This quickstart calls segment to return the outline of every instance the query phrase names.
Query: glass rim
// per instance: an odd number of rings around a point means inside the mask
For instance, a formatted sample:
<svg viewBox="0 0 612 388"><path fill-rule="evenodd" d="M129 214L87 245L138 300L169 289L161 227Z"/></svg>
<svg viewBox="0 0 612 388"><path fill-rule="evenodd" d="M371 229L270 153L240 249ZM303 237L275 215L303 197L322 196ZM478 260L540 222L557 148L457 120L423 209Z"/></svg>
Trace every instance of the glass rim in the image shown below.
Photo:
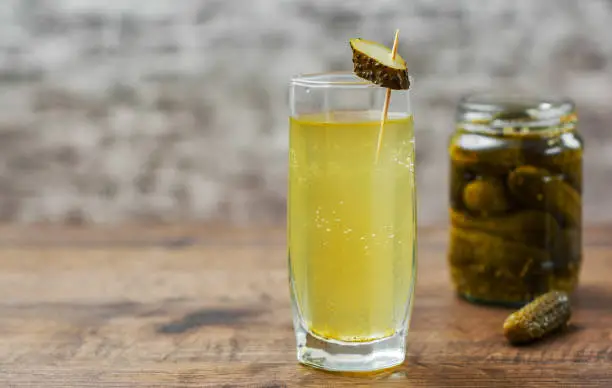
<svg viewBox="0 0 612 388"><path fill-rule="evenodd" d="M306 73L302 73L292 76L290 83L292 86L313 87L323 88L330 87L355 88L380 88L380 86L358 77L353 71L330 71L328 72ZM409 76L410 83L410 87L407 91L412 89L414 80L412 76Z"/></svg>

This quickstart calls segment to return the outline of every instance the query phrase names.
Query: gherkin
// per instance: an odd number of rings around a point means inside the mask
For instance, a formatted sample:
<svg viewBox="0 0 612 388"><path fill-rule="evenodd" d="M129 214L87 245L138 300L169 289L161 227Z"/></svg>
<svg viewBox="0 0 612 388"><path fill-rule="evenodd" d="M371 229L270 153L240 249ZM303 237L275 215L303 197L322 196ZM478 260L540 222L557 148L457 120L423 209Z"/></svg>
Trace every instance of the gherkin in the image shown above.
<svg viewBox="0 0 612 388"><path fill-rule="evenodd" d="M468 209L475 212L479 212L483 214L490 214L501 213L507 210L509 205L505 195L504 185L501 181L491 178L483 178L471 182L466 185L463 192L463 202Z"/></svg>
<svg viewBox="0 0 612 388"><path fill-rule="evenodd" d="M499 302L506 304L521 304L547 291L545 286L551 273L549 266L551 257L547 250L527 245L521 242L510 240L504 237L477 230L463 229L453 225L451 232L450 244L447 258L451 268L451 277L458 293L474 301L485 301L493 298Z"/></svg>
<svg viewBox="0 0 612 388"><path fill-rule="evenodd" d="M572 227L579 227L581 224L581 197L579 193L569 185L545 169L529 165L525 165L517 168L508 175L508 186L510 190L519 201L530 207L547 211L560 219L563 223Z"/></svg>
<svg viewBox="0 0 612 388"><path fill-rule="evenodd" d="M498 142L498 147L491 147L487 149L478 146L481 141L480 135L468 133L463 135L449 147L452 162L454 167L466 169L484 176L505 176L508 172L524 163L524 156L522 150L517 147L502 147Z"/></svg>
<svg viewBox="0 0 612 388"><path fill-rule="evenodd" d="M531 342L539 339L565 326L571 317L571 307L567 293L558 291L552 291L540 296L516 312L510 315L505 321L503 327L505 337L513 344L522 344Z"/></svg>
<svg viewBox="0 0 612 388"><path fill-rule="evenodd" d="M560 239L560 229L554 218L550 215L542 211L532 210L524 210L504 215L492 217L475 217L468 214L450 209L450 221L452 226L465 231L474 230L489 233L503 238L509 241L519 242L539 248L550 248L555 246L559 246L559 250L565 250L573 240L566 243L565 239ZM491 256L497 255L495 252L491 252ZM568 234L568 238L574 236Z"/></svg>
<svg viewBox="0 0 612 388"><path fill-rule="evenodd" d="M402 57L398 54L393 58L391 49L381 44L363 39L356 38L350 40L350 44L353 54L354 73L359 77L368 81L386 88L397 90L409 89L410 85L406 63Z"/></svg>

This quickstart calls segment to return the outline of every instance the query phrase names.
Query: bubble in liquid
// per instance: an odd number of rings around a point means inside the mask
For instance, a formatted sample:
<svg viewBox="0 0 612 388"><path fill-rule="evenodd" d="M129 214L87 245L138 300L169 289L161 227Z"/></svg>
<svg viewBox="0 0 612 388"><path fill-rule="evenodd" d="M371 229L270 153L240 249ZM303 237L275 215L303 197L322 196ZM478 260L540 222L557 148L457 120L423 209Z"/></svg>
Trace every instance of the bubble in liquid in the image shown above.
<svg viewBox="0 0 612 388"><path fill-rule="evenodd" d="M332 230L330 228L326 228L326 231L329 232Z"/></svg>

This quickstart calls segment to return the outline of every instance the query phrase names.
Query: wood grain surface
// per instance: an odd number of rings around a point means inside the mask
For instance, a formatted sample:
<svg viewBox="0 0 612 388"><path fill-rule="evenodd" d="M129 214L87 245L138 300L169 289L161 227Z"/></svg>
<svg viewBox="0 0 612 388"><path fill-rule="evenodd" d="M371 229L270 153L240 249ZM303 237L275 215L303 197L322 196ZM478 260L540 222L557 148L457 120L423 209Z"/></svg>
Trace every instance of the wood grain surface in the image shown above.
<svg viewBox="0 0 612 388"><path fill-rule="evenodd" d="M150 229L141 226L103 229L60 229L48 227L0 227L0 387L212 387L367 386L496 387L511 386L534 387L612 387L612 227L595 227L585 230L585 260L580 286L573 297L575 314L570 332L527 347L511 347L504 341L500 326L510 310L472 305L455 297L450 287L445 260L446 231L442 229L420 230L418 282L415 307L409 338L407 361L399 368L369 375L324 373L296 364L288 289L284 231L276 229L232 230L185 225Z"/></svg>

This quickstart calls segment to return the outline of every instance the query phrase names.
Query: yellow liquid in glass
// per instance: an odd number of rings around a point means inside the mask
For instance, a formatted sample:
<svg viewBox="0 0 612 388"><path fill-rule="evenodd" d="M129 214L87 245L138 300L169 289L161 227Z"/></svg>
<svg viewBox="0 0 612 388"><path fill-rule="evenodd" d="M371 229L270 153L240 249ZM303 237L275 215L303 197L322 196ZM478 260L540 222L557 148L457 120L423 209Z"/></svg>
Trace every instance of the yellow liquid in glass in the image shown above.
<svg viewBox="0 0 612 388"><path fill-rule="evenodd" d="M412 117L390 118L386 122L379 160L375 163L375 157L380 126L379 112L330 112L332 113L292 118L290 124L290 144L288 216L289 257L294 301L298 307L303 323L312 334L328 339L359 342L383 338L392 335L402 328L408 312L414 279L416 225L413 124Z"/></svg>

